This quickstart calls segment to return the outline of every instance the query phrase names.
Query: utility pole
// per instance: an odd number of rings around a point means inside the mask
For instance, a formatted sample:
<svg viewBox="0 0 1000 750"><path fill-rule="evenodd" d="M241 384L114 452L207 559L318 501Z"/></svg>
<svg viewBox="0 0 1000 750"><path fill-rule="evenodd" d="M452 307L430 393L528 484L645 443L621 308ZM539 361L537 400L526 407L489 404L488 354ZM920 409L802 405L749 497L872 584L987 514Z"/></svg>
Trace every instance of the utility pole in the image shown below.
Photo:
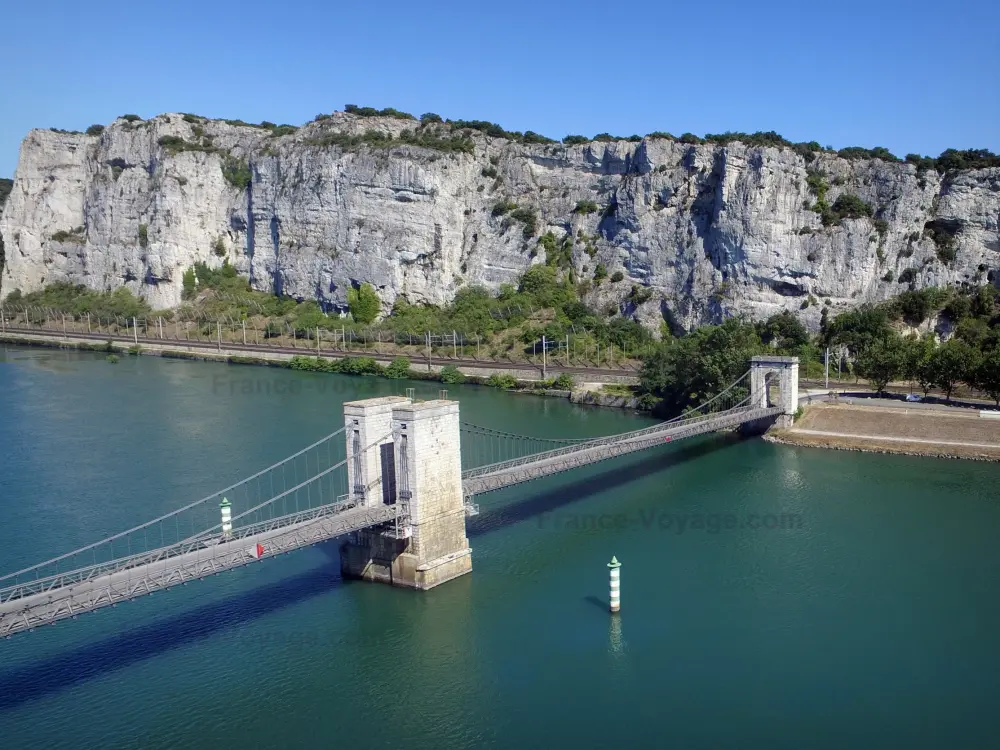
<svg viewBox="0 0 1000 750"><path fill-rule="evenodd" d="M547 376L546 365L546 338L544 333L542 339L543 348L543 352L542 356L543 362L542 372L543 376L543 380L545 380Z"/></svg>
<svg viewBox="0 0 1000 750"><path fill-rule="evenodd" d="M137 324L136 319L133 315L133 326L134 342L136 346L138 346L137 333Z"/></svg>
<svg viewBox="0 0 1000 750"><path fill-rule="evenodd" d="M320 330L318 326L316 328L317 354L317 357L321 356L320 355Z"/></svg>
<svg viewBox="0 0 1000 750"><path fill-rule="evenodd" d="M242 327L242 331L243 345L246 346L246 335L245 320L242 320L241 323Z"/></svg>
<svg viewBox="0 0 1000 750"><path fill-rule="evenodd" d="M828 346L825 351L825 389L829 389L829 356L830 352Z"/></svg>
<svg viewBox="0 0 1000 750"><path fill-rule="evenodd" d="M453 330L453 358L457 360L457 334L455 330Z"/></svg>
<svg viewBox="0 0 1000 750"><path fill-rule="evenodd" d="M221 322L217 320L217 329L218 347L218 351L221 352Z"/></svg>
<svg viewBox="0 0 1000 750"><path fill-rule="evenodd" d="M427 371L431 373L431 339L429 331L426 331L425 334L426 338L427 358Z"/></svg>

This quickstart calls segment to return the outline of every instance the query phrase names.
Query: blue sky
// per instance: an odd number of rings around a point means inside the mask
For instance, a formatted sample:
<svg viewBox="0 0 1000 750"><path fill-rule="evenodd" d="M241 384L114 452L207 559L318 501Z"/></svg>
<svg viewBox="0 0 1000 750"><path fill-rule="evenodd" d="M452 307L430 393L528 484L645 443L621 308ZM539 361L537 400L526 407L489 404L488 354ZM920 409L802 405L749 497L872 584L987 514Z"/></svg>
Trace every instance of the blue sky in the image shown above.
<svg viewBox="0 0 1000 750"><path fill-rule="evenodd" d="M0 28L4 28L5 70L0 99L0 177L13 175L20 141L32 127L82 129L129 112L146 117L167 111L298 124L348 103L494 121L511 130L533 130L557 139L570 133L630 135L662 130L674 133L775 130L791 140L815 140L826 146L884 146L902 156L911 151L935 155L947 147L1000 149L1000 4L995 0L790 2L786 0L702 3L511 0L485 3L383 0L376 2L260 2L256 0L153 3L14 2L0 9Z"/></svg>

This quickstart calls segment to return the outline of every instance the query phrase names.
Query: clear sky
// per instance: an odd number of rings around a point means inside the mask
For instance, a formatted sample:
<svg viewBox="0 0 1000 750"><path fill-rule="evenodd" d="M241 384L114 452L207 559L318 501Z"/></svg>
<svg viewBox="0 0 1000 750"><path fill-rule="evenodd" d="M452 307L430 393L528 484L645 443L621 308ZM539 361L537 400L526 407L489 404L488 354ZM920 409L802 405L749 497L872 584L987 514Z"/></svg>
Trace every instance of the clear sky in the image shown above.
<svg viewBox="0 0 1000 750"><path fill-rule="evenodd" d="M818 140L823 146L884 146L901 156L911 151L935 156L947 147L1000 149L1000 3L996 0L879 0L827 2L776 0L720 0L716 2L504 0L500 2L436 2L432 0L177 1L169 3L4 0L0 11L4 56L0 103L0 177L13 175L21 139L35 126L80 130L128 112L147 117L169 111L297 125L348 103L496 122L511 130L534 130L550 137L606 132L624 136L662 130L674 133L775 130L791 140Z"/></svg>

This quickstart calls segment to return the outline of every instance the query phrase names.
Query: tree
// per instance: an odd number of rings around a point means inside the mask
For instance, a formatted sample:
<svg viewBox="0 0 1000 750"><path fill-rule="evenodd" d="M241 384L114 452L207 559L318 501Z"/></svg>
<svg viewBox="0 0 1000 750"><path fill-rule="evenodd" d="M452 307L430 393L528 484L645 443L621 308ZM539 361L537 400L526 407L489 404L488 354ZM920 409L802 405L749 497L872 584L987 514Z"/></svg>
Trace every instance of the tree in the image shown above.
<svg viewBox="0 0 1000 750"><path fill-rule="evenodd" d="M196 289L196 278L194 268L189 268L183 273L182 286L182 300L190 300L195 297Z"/></svg>
<svg viewBox="0 0 1000 750"><path fill-rule="evenodd" d="M357 289L349 289L348 294L348 303L351 314L355 321L362 324L369 324L375 321L381 311L381 303L373 287L368 283L364 283Z"/></svg>
<svg viewBox="0 0 1000 750"><path fill-rule="evenodd" d="M794 314L786 310L772 316L763 323L758 324L758 332L764 344L773 344L779 352L795 353L809 343L809 334L805 327Z"/></svg>
<svg viewBox="0 0 1000 750"><path fill-rule="evenodd" d="M716 395L747 371L750 358L764 350L754 325L737 318L730 318L720 325L703 327L686 336L661 343L653 353L645 358L640 374L640 385L643 392L662 399L660 409L665 416L673 416Z"/></svg>
<svg viewBox="0 0 1000 750"><path fill-rule="evenodd" d="M902 341L896 334L871 341L858 355L855 362L855 370L858 375L867 379L874 390L878 393L883 393L890 382L904 372L906 363L904 346Z"/></svg>
<svg viewBox="0 0 1000 750"><path fill-rule="evenodd" d="M932 357L936 349L936 343L932 334L928 334L923 337L912 336L905 339L905 353L904 374L919 384L926 398L933 385L933 375L931 365Z"/></svg>
<svg viewBox="0 0 1000 750"><path fill-rule="evenodd" d="M950 400L958 381L973 382L979 362L979 352L963 341L953 338L936 350L932 356L929 365L933 384L945 392L946 399Z"/></svg>
<svg viewBox="0 0 1000 750"><path fill-rule="evenodd" d="M975 374L975 385L990 396L1000 408L1000 346L985 354L980 362Z"/></svg>

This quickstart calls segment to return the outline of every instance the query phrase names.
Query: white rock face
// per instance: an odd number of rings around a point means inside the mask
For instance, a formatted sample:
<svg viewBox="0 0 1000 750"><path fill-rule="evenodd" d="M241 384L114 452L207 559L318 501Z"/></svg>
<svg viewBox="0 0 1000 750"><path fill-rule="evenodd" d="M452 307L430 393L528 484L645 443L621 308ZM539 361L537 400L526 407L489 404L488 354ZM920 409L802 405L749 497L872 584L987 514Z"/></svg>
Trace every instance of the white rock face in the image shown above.
<svg viewBox="0 0 1000 750"><path fill-rule="evenodd" d="M611 305L657 328L664 318L683 328L741 313L762 318L785 308L816 328L824 301L831 301L831 314L861 302L882 300L908 288L894 280L910 268L916 287L1000 280L1000 169L971 171L945 177L905 164L848 160L822 153L809 167L826 172L831 206L841 192L857 194L889 225L883 239L871 219L850 219L826 229L812 210L804 159L790 150L747 146L688 145L661 139L565 145L522 145L474 134L475 154L453 153L397 144L389 148L322 146L309 142L332 131L357 135L371 129L396 134L418 123L340 114L277 138L264 129L208 121L192 123L172 113L139 123L114 122L99 137L33 130L23 142L13 189L0 220L6 255L1 291L33 291L55 281L72 281L98 290L126 286L159 309L180 303L183 273L198 260L214 267L228 260L258 288L343 308L351 284L372 282L388 311L399 296L413 303L446 303L464 284L497 288L546 258L538 234L587 236L573 245L572 262L577 279L590 279L598 262L625 275L620 283L608 279L587 293L587 301L603 309ZM934 241L921 235L930 221L945 222L956 234L957 259L947 265L938 259ZM537 211L537 232L526 239L522 223L491 212L502 198ZM247 190L231 186L221 170L226 156L250 165L253 177ZM216 149L173 152L158 141L172 135ZM631 286L649 287L648 299L636 307ZM579 201L592 201L599 209L589 214L573 212Z"/></svg>

